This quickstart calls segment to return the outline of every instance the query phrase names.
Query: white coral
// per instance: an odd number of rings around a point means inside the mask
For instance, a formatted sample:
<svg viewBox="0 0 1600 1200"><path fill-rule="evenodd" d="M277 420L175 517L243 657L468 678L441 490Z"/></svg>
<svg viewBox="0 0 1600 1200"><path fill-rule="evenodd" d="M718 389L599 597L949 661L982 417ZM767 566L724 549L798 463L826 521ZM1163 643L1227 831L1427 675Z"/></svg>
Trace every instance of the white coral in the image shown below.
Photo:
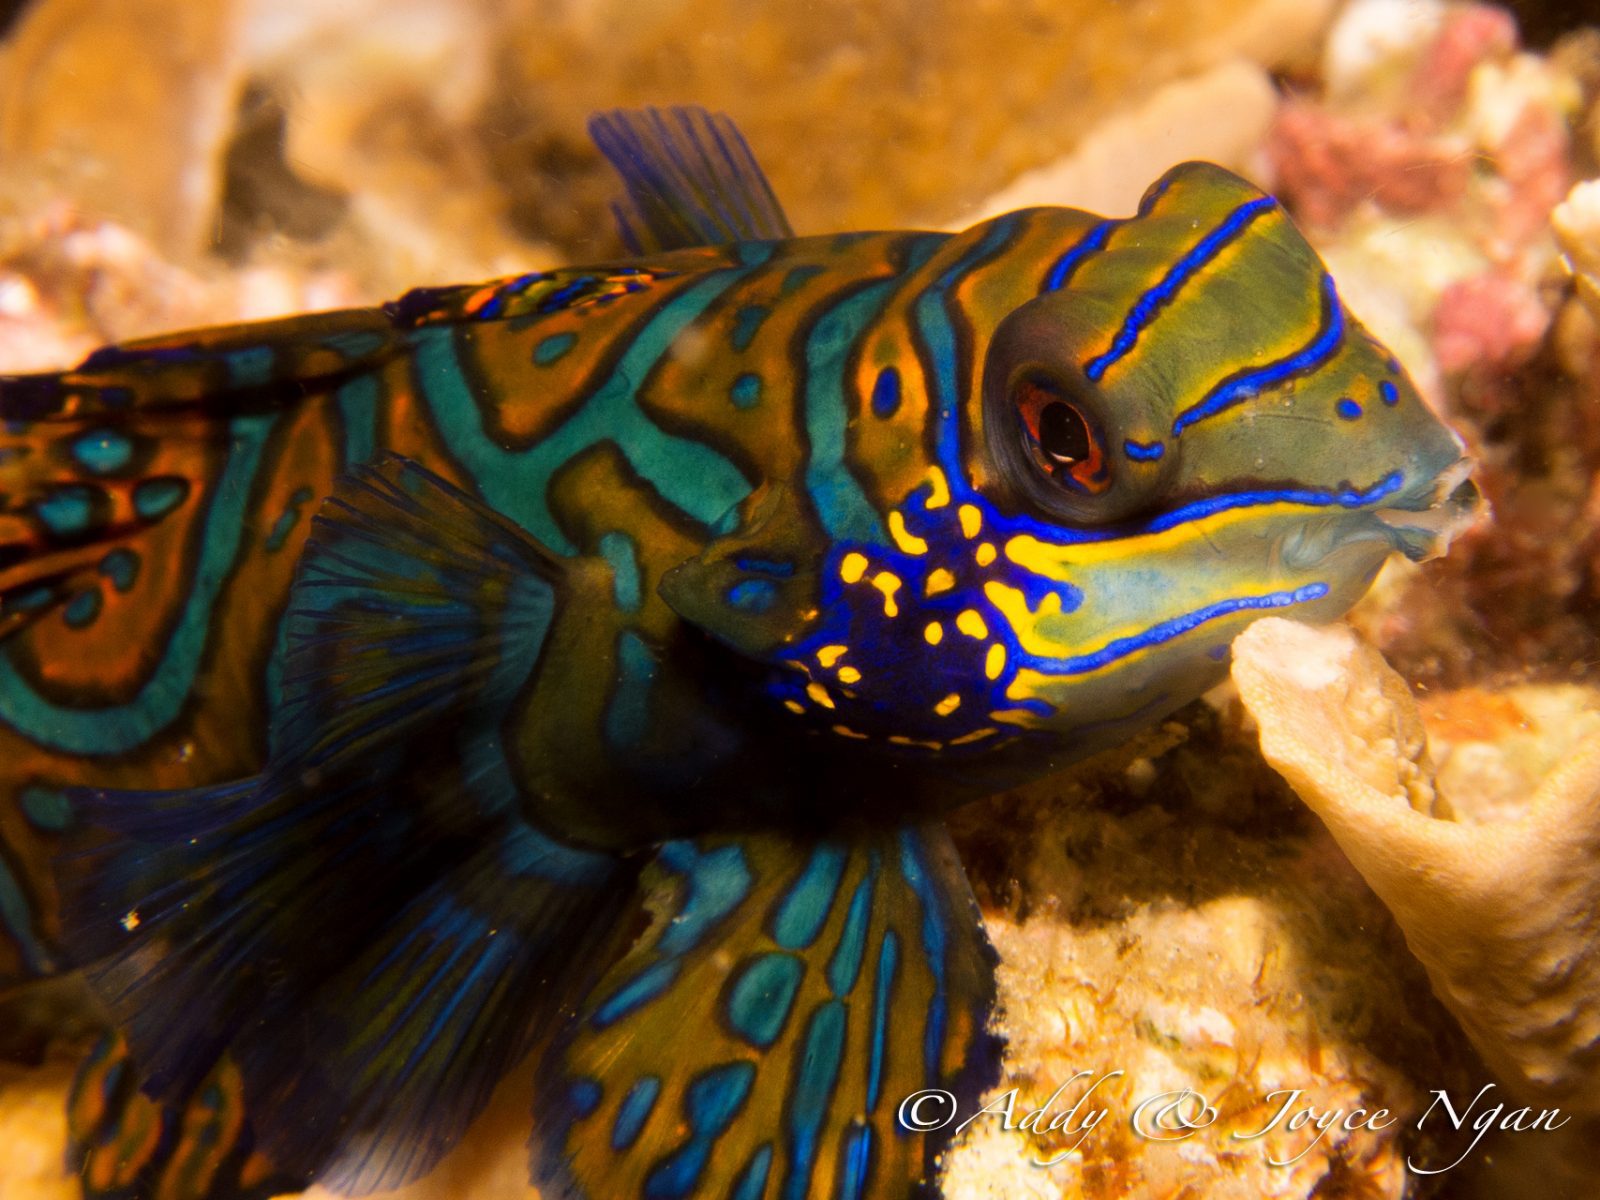
<svg viewBox="0 0 1600 1200"><path fill-rule="evenodd" d="M1234 679L1260 727L1263 754L1322 818L1346 854L1393 913L1440 996L1497 1077L1529 1098L1592 1114L1600 1110L1600 858L1600 734L1585 735L1545 779L1516 818L1471 826L1437 814L1432 800L1433 779L1416 705L1403 681L1347 627L1313 628L1277 618L1256 623L1234 643ZM1285 671L1284 663L1319 662L1313 687L1302 686L1306 671Z"/></svg>

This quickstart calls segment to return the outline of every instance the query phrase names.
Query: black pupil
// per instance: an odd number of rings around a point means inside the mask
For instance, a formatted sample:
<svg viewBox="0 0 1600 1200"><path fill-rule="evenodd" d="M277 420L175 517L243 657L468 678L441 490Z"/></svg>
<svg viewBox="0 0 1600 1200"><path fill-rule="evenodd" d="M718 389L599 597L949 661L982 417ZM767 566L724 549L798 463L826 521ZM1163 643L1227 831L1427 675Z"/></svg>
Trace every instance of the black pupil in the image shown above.
<svg viewBox="0 0 1600 1200"><path fill-rule="evenodd" d="M1045 453L1058 462L1066 464L1079 462L1088 457L1090 452L1090 437L1088 428L1081 414L1069 404L1057 401L1046 405L1039 416L1039 443Z"/></svg>

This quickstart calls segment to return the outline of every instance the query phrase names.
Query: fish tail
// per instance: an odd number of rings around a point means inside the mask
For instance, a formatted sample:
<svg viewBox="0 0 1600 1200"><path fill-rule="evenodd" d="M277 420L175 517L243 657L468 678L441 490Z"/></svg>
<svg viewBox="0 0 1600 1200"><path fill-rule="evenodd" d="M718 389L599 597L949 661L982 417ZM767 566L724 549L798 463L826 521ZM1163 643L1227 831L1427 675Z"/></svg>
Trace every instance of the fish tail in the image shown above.
<svg viewBox="0 0 1600 1200"><path fill-rule="evenodd" d="M395 798L394 780L352 778L307 794L258 777L212 788L167 793L79 792L73 798L85 820L114 834L103 845L63 864L64 943L124 1031L147 1093L172 1113L235 1067L258 1151L284 1176L354 1194L396 1186L425 1172L455 1143L507 1070L518 1062L594 975L629 894L630 871L620 860L555 844L512 816L465 814L450 830L418 820L414 795Z"/></svg>
<svg viewBox="0 0 1600 1200"><path fill-rule="evenodd" d="M919 1193L934 1195L938 1159L951 1133L910 1129L898 1119L903 1099L927 1088L944 1090L967 1112L998 1076L1000 1042L989 1030L995 1004L994 957L966 880L942 824L894 830L868 830L811 841L764 833L668 843L640 882L656 923L590 992L568 1037L547 1056L533 1142L535 1182L551 1200L688 1200L701 1197L902 1198L915 1179Z"/></svg>

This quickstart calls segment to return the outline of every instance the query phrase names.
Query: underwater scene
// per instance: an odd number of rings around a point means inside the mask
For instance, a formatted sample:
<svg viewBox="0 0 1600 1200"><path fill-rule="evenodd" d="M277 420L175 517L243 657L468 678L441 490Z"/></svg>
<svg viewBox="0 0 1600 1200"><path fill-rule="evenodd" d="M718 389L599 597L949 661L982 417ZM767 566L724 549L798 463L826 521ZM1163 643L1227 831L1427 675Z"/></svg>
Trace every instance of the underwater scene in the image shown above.
<svg viewBox="0 0 1600 1200"><path fill-rule="evenodd" d="M326 0L12 0L0 3L0 1200L910 1200L1587 1200L1600 1195L1600 9L1526 0Z"/></svg>

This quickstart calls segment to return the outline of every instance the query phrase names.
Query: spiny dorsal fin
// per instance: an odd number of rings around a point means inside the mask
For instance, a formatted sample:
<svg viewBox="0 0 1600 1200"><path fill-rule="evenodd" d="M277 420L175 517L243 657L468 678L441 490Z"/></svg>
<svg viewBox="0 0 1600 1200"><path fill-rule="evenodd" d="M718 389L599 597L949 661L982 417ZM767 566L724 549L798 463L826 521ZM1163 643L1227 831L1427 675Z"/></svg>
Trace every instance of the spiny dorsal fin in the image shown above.
<svg viewBox="0 0 1600 1200"><path fill-rule="evenodd" d="M741 241L793 237L793 231L742 134L729 118L692 105L665 109L617 110L595 114L587 124L591 138L622 178L627 192L627 201L613 206L624 241L635 254Z"/></svg>

